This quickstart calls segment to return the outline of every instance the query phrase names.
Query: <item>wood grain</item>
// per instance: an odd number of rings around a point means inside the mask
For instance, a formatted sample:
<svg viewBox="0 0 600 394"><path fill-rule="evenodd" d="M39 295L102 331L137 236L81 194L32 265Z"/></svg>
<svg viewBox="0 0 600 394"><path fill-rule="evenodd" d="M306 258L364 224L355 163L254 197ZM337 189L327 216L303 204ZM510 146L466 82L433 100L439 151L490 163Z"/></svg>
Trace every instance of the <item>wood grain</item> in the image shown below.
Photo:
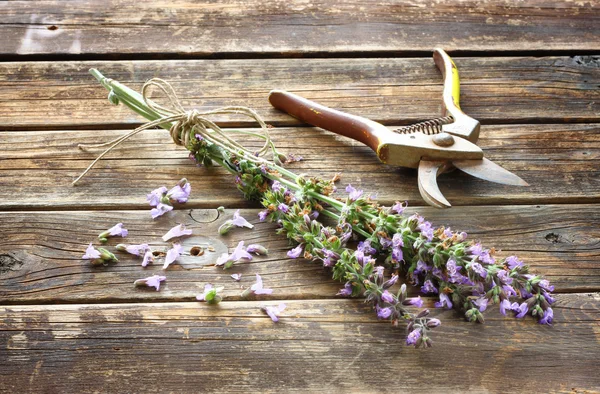
<svg viewBox="0 0 600 394"><path fill-rule="evenodd" d="M199 392L398 392L423 388L430 392L549 392L579 392L600 390L600 377L591 371L600 361L599 314L600 300L598 294L560 295L554 308L555 324L551 327L541 326L528 319L520 321L499 316L496 310L486 312L486 325L469 324L449 312L433 311L444 323L434 331L434 348L421 351L404 346L405 330L376 320L370 308L358 300L321 300L289 301L278 324L273 323L258 307L274 302L222 302L217 308L197 303L31 306L0 307L0 360L3 366L0 376L0 390L60 392Z"/></svg>
<svg viewBox="0 0 600 394"><path fill-rule="evenodd" d="M256 272L262 276L266 286L274 289L273 299L335 298L341 284L330 279L331 274L317 264L302 260L290 260L285 253L290 247L284 237L275 234L276 225L258 222L257 210L243 210L242 214L257 226L252 230L236 229L225 237L217 236L217 228L233 215L232 209L219 216L215 210L198 210L180 209L153 221L147 211L17 212L0 213L0 296L0 303L91 303L120 301L191 300L209 283L225 286L225 297L230 300L238 300L243 289L254 283ZM556 287L556 292L600 291L599 240L600 217L596 205L573 205L569 206L467 207L442 211L432 208L418 208L419 212L437 225L451 225L454 229L467 231L472 239L500 249L500 257L517 254L531 265L534 272L545 275ZM143 270L140 258L117 252L120 262L103 267L92 267L81 257L90 241L97 245L97 234L122 221L130 234L125 240L118 238L110 239L108 249L114 251L114 245L124 241L131 244L148 243L155 249L165 251L171 245L160 240L161 236L178 223L185 223L195 234L183 243L186 253L195 245L215 247L216 251L200 257L184 256L181 261L185 266L175 264L162 272L162 259ZM252 262L241 263L226 271L209 265L227 248L231 251L241 241L262 244L270 250L269 256L255 258ZM159 293L150 289L135 289L132 284L136 280L156 273L166 274L167 280ZM230 278L231 273L243 273L243 278L239 283Z"/></svg>
<svg viewBox="0 0 600 394"><path fill-rule="evenodd" d="M171 82L186 108L208 110L227 105L245 105L254 108L270 123L281 125L298 125L298 121L272 108L267 101L268 91L276 88L289 90L325 105L391 125L404 124L441 116L442 77L428 56L423 58L329 59L273 59L94 62L30 62L0 63L0 130L34 128L69 128L134 126L143 120L123 106L116 107L108 103L106 90L98 84L88 72L91 67L98 68L107 76L137 89L148 79L158 76ZM461 74L461 107L469 115L486 123L532 123L597 122L600 118L600 60L592 56L569 57L455 58ZM225 126L252 126L244 117L216 118Z"/></svg>
<svg viewBox="0 0 600 394"><path fill-rule="evenodd" d="M515 3L509 0L496 0L484 3L476 1L395 1L339 2L328 0L305 2L274 1L270 2L233 0L217 2L165 1L156 0L133 4L117 0L102 2L90 0L67 3L54 0L50 1L10 1L0 8L3 36L0 46L0 54L30 55L35 54L84 56L135 55L251 56L255 55L294 56L315 54L329 56L350 53L391 53L398 54L428 51L437 46L460 51L598 51L600 45L598 4L594 2L568 2L552 0L540 0Z"/></svg>
<svg viewBox="0 0 600 394"><path fill-rule="evenodd" d="M174 145L166 131L148 131L131 139L112 152L74 188L70 184L101 151L97 149L88 151L79 150L76 144L104 142L123 134L125 130L100 130L96 131L34 131L22 133L8 132L0 133L0 209L129 209L146 207L145 195L160 185L172 185L182 177L188 177L194 189L187 207L202 208L258 206L245 201L233 183L231 175L221 168L198 168L188 158L185 150ZM562 203L592 203L600 201L600 173L598 169L600 154L600 128L595 124L572 125L523 125L483 126L479 143L487 157L531 183L530 187L505 186L477 179L458 171L440 176L438 180L441 190L453 205L533 204ZM424 205L418 190L416 170L382 165L369 148L352 140L314 128L279 128L271 131L273 139L283 152L304 156L304 160L288 166L294 172L330 178L339 170L343 173L339 195L345 196L343 189L348 183L374 193L382 204L390 204L397 200L408 201L410 205ZM241 138L250 148L259 148L259 142Z"/></svg>

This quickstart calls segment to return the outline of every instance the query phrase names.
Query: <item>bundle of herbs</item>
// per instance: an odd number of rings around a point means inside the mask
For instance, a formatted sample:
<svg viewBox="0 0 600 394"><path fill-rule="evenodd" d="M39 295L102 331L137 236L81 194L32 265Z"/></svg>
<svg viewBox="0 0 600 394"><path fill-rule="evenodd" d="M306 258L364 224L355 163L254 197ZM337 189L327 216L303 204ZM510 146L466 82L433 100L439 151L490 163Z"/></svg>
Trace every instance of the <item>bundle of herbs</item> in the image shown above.
<svg viewBox="0 0 600 394"><path fill-rule="evenodd" d="M430 317L420 297L408 297L406 283L396 291L390 291L401 275L424 294L438 297L435 307L460 310L468 321L484 322L483 312L490 305L497 304L501 314L512 313L518 319L530 314L542 324L552 324L553 288L546 279L529 272L529 267L513 255L500 259L495 256L496 252L468 239L467 233L453 231L448 227L435 227L418 214L404 215L405 204L397 203L387 208L379 205L362 191L348 185L345 200L332 197L337 179L327 180L302 174L297 175L282 166L289 159L277 150L269 137L268 127L256 112L244 107L227 107L203 113L184 110L169 84L159 79L148 80L140 94L113 80L105 78L97 69L90 71L109 91L109 100L115 104L122 103L151 121L121 137L100 146L110 146L90 166L82 176L104 155L131 136L149 128L160 126L170 131L173 141L187 149L191 159L200 165L210 166L216 163L234 175L237 186L247 199L259 201L264 208L259 214L259 220L277 222L278 232L286 236L294 246L288 253L289 258L302 258L318 262L331 269L334 278L345 284L338 294L344 296L365 296L365 302L371 303L379 319L386 319L397 325L404 320L408 333L406 344L418 347L431 347L430 330L440 325L440 320ZM214 114L237 114L253 117L261 127L261 132L242 130L223 130L207 117ZM235 132L253 135L264 140L264 146L257 152L251 152L230 136ZM160 88L170 101L171 108L164 107L149 99L151 87ZM327 225L318 220L326 216L333 225ZM361 239L356 248L349 247L356 239ZM265 155L271 155L273 160L266 160Z"/></svg>

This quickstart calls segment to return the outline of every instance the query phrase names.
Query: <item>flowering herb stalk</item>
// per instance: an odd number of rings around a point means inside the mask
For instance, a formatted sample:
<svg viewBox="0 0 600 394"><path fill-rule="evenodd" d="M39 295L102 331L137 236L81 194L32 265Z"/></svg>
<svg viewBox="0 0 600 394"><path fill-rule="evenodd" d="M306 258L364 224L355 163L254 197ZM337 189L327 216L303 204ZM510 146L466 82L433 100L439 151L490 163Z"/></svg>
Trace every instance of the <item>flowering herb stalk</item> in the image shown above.
<svg viewBox="0 0 600 394"><path fill-rule="evenodd" d="M372 304L379 318L389 320L395 325L405 320L408 332L406 343L418 347L431 347L430 330L440 325L440 320L429 317L429 310L418 310L423 303L420 297L408 297L405 284L396 292L390 291L401 273L424 293L439 297L435 307L460 310L469 321L485 322L482 313L489 305L498 304L502 315L512 311L517 319L530 314L543 324L552 324L553 286L539 276L531 274L528 267L514 255L498 260L493 249L486 249L479 244L468 240L467 234L444 227L435 228L420 215L404 216L404 205L397 203L389 208L383 207L350 185L346 189L348 196L343 200L332 197L337 179L327 180L295 174L280 165L287 159L275 147L269 138L266 124L253 111L239 107L231 107L204 113L183 110L170 86L162 80L150 80L144 87L141 95L114 81L105 78L95 69L91 73L110 91L109 98L113 103L122 102L151 122L112 142L114 147L130 136L147 128L159 126L169 130L174 141L187 149L193 162L209 166L215 162L234 175L236 185L246 198L259 201L264 208L259 214L260 219L279 223L279 234L283 234L296 246L287 253L290 258L303 258L320 262L331 269L334 278L346 283L338 294L348 296L364 295L366 301ZM250 152L223 133L219 127L204 116L216 113L243 113L256 119L262 127L263 134L237 131L264 139L266 144L259 152ZM170 98L173 110L160 106L146 97L149 86L159 87ZM327 226L317 220L320 215L333 219L335 225ZM357 236L363 238L356 249L349 248L348 243ZM253 291L261 291L262 283L259 278ZM274 161L266 160L263 155L270 151ZM392 272L391 277L385 278L386 270Z"/></svg>

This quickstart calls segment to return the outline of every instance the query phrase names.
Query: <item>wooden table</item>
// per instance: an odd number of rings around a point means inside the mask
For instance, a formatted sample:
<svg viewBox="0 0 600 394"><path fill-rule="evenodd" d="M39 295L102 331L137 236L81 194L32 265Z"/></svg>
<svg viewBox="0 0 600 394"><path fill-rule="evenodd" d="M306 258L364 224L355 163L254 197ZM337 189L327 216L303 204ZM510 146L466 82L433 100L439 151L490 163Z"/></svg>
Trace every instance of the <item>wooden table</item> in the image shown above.
<svg viewBox="0 0 600 394"><path fill-rule="evenodd" d="M531 392L600 390L600 125L600 6L599 2L509 1L338 2L334 1L236 1L197 3L190 1L60 1L8 1L0 5L0 389L7 392L333 392ZM556 285L555 324L551 327L500 316L496 307L486 313L486 325L468 324L457 312L432 310L445 323L436 330L434 348L423 351L404 346L405 331L379 321L362 301L335 297L340 286L319 264L286 258L287 241L257 219L258 205L243 199L225 170L196 168L182 148L176 148L164 130L143 132L109 155L75 188L69 184L99 152L78 150L77 144L105 142L143 122L123 106L110 106L104 89L87 73L90 66L137 89L151 76L170 80L187 107L204 110L234 104L252 106L273 126L274 141L282 150L305 157L290 169L326 177L342 170L343 181L377 193L382 205L408 200L411 212L419 212L436 224L464 230L487 245L501 249L500 256L516 253ZM430 56L436 45L448 50L461 70L463 111L483 122L480 143L487 157L529 181L531 188L515 188L485 182L458 172L441 176L439 186L455 207L445 211L425 206L418 193L416 171L382 165L368 148L348 139L304 125L269 107L266 97L271 88L285 88L330 106L394 126L438 116L441 109L441 79ZM80 258L89 242L118 221L130 230L127 242L161 245L160 236L177 223L186 223L196 234L187 243L203 242L231 250L241 239L266 245L271 255L235 267L244 276L239 284L217 267L189 269L175 264L166 271L167 280L159 292L133 288L132 281L161 271L159 265L143 270L138 259L121 256L121 263L93 268ZM192 199L181 208L153 222L144 196L157 186L171 185L186 176L193 186ZM221 238L215 229L238 208L256 225L254 230L236 230ZM250 285L256 272L275 293L260 300L241 301L239 289ZM215 308L194 301L207 281L225 287L225 301ZM275 325L258 307L283 301L289 306ZM235 117L218 119L224 127L256 127Z"/></svg>

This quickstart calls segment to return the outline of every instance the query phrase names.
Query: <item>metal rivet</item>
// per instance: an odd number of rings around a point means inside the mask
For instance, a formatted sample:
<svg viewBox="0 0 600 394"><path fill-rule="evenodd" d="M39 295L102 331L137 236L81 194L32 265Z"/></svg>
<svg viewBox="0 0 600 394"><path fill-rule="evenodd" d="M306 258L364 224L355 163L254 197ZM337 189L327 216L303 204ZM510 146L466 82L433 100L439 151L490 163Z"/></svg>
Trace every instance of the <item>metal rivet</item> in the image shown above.
<svg viewBox="0 0 600 394"><path fill-rule="evenodd" d="M444 147L448 147L453 145L454 144L454 140L453 136L447 133L443 132L438 134L437 134L433 137L433 141L436 145Z"/></svg>

